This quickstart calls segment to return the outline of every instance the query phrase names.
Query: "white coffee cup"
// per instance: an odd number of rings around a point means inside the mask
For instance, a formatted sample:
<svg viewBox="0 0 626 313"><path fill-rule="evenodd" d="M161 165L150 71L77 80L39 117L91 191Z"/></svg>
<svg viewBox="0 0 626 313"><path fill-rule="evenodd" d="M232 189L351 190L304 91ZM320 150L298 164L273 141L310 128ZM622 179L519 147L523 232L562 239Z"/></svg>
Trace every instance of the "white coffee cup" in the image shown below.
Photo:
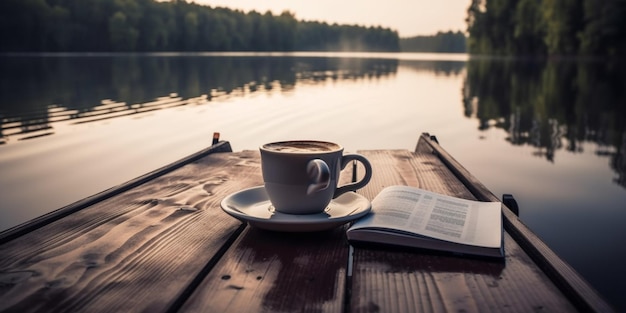
<svg viewBox="0 0 626 313"><path fill-rule="evenodd" d="M364 156L357 154L343 154L343 147L338 144L330 142L309 140L300 140L298 141L284 141L265 144L260 147L262 172L266 191L275 210L282 213L295 214L312 214L322 212L334 198L346 192L361 188L367 184L371 178L372 172L371 164ZM338 180L342 169L353 160L359 161L365 168L365 176L359 181L338 187Z"/></svg>

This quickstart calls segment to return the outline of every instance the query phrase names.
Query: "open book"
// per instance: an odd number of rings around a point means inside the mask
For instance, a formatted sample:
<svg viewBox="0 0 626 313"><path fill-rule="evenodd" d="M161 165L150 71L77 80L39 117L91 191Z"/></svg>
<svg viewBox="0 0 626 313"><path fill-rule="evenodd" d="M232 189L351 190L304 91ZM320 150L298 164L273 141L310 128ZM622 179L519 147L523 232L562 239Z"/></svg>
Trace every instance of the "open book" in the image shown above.
<svg viewBox="0 0 626 313"><path fill-rule="evenodd" d="M504 257L502 218L500 202L482 202L463 199L431 192L413 187L401 186L391 186L384 189L372 200L372 212L355 222L347 231L347 239L352 242L366 242L438 250L457 253L500 258Z"/></svg>

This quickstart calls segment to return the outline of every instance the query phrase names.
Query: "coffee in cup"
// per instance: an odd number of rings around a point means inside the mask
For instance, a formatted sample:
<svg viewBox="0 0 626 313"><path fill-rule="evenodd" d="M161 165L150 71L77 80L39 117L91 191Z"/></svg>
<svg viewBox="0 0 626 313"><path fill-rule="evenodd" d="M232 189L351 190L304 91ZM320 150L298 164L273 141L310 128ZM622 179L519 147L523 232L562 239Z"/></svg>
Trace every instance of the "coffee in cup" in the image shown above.
<svg viewBox="0 0 626 313"><path fill-rule="evenodd" d="M346 192L361 188L367 184L371 178L372 172L371 164L364 156L357 154L343 154L343 147L338 144L330 142L309 140L299 140L268 143L260 147L262 172L266 191L275 210L282 213L293 214L312 214L322 212L328 205L332 199ZM341 170L354 159L361 162L365 168L365 176L359 181L337 187Z"/></svg>

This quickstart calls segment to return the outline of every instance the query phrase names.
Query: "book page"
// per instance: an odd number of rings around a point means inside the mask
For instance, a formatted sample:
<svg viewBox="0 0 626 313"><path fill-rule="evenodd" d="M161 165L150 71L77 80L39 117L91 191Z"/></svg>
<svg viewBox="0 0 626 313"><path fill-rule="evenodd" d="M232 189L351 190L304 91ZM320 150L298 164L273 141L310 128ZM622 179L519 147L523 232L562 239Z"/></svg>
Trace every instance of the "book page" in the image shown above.
<svg viewBox="0 0 626 313"><path fill-rule="evenodd" d="M443 195L412 187L402 186L392 186L384 189L372 202L372 214L357 222L352 228L378 227L395 229L458 243L490 247L499 247L501 243L501 204L497 202L482 202L469 200Z"/></svg>

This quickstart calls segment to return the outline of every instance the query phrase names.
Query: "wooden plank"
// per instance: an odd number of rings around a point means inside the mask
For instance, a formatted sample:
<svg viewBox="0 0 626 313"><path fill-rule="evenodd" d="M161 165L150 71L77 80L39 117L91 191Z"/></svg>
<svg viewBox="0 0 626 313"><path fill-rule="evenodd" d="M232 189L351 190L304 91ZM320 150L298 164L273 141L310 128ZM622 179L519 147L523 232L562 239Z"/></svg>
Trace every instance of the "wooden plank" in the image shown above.
<svg viewBox="0 0 626 313"><path fill-rule="evenodd" d="M570 265L565 262L525 225L513 211L504 206L503 215L505 229L533 260L581 311L600 312L613 312L612 308L589 283L584 280ZM430 153L438 156L454 174L457 178L465 184L476 198L482 201L499 201L498 198L436 142L431 140L429 134L423 134L418 142L416 149L423 153Z"/></svg>
<svg viewBox="0 0 626 313"><path fill-rule="evenodd" d="M308 233L285 233L260 230L249 226L204 280L180 310L186 312L340 312L344 309L346 297L346 278L349 250L345 237L345 226L328 231ZM340 176L340 184L350 183L352 176L352 166L347 166Z"/></svg>
<svg viewBox="0 0 626 313"><path fill-rule="evenodd" d="M505 234L506 258L504 262L481 260L417 250L386 249L367 247L355 247L351 287L350 311L359 312L428 312L451 311L492 312L510 311L514 312L547 311L561 311L570 312L576 310L547 277L509 235ZM374 165L372 182L361 191L371 199L384 187L395 184L406 184L434 191L472 199L472 195L467 189L441 162L434 153L413 153L406 151L361 151Z"/></svg>
<svg viewBox="0 0 626 313"><path fill-rule="evenodd" d="M197 160L211 153L226 152L233 151L228 141L223 141L167 165L124 183L101 192L44 215L31 220L25 223L1 232L0 233L0 244L4 243L31 231L86 207L123 192L135 187L157 177L181 167L189 163Z"/></svg>
<svg viewBox="0 0 626 313"><path fill-rule="evenodd" d="M259 230L249 227L227 252L196 290L182 308L182 312L341 312L344 304L346 270L348 255L348 247L345 241L345 229L341 227L331 231L310 233L283 233Z"/></svg>
<svg viewBox="0 0 626 313"><path fill-rule="evenodd" d="M242 230L241 223L224 214L219 207L220 200L231 192L261 184L259 158L254 152L245 151L240 153L215 153L78 211L0 245L0 311L28 312L35 311L127 312L132 311L166 311L177 306L219 259L226 248Z"/></svg>
<svg viewBox="0 0 626 313"><path fill-rule="evenodd" d="M180 309L184 311L380 311L384 312L445 311L569 311L577 310L509 233L505 233L506 261L495 262L415 250L350 247L345 239L345 228L309 234L277 233L246 227L219 209L220 200L235 191L262 184L258 150L235 153L217 153L187 161L193 162L165 174L159 171L119 192L88 203L81 209L54 219L0 245L0 311L174 311ZM444 150L421 143L414 153L405 150L361 151L371 160L374 170L372 182L358 192L371 199L388 185L406 184L470 199L475 199L477 179L459 179L458 170L452 171L441 164ZM349 168L341 179L343 183L351 177ZM470 191L465 185L469 180L473 186Z"/></svg>

